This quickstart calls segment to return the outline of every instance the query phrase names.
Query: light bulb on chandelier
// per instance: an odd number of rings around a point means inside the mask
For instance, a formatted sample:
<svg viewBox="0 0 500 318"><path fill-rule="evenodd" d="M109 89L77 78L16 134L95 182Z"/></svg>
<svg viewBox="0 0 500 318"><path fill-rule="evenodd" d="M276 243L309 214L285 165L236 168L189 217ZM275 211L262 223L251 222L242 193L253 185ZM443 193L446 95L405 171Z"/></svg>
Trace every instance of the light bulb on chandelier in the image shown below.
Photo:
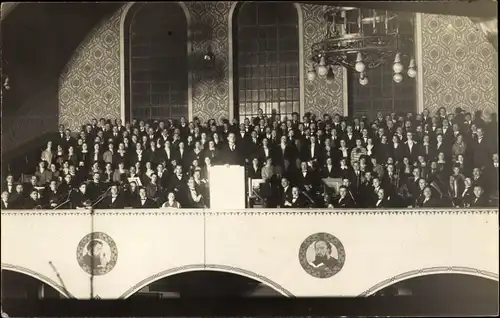
<svg viewBox="0 0 500 318"><path fill-rule="evenodd" d="M308 69L307 76L308 80L312 82L313 81L316 79L316 73L312 64L311 64L309 68Z"/></svg>
<svg viewBox="0 0 500 318"><path fill-rule="evenodd" d="M326 80L327 84L333 84L335 79L335 75L333 71L333 67L329 67L329 68L328 72L326 76Z"/></svg>
<svg viewBox="0 0 500 318"><path fill-rule="evenodd" d="M415 68L409 68L407 74L410 78L415 78L417 76L417 72Z"/></svg>
<svg viewBox="0 0 500 318"><path fill-rule="evenodd" d="M397 53L394 60L393 69L394 73L401 73L403 70L403 66L401 62L401 57L400 53Z"/></svg>
<svg viewBox="0 0 500 318"><path fill-rule="evenodd" d="M360 73L365 71L366 67L366 66L363 61L362 56L360 52L358 52L357 55L355 67L355 70Z"/></svg>
<svg viewBox="0 0 500 318"><path fill-rule="evenodd" d="M320 60L320 62L317 68L317 73L320 77L324 77L326 76L328 72L328 68L324 65L326 65L326 62L324 56L322 56Z"/></svg>
<svg viewBox="0 0 500 318"><path fill-rule="evenodd" d="M417 76L416 65L414 58L411 58L409 65L408 71L407 74L410 78L415 78Z"/></svg>
<svg viewBox="0 0 500 318"><path fill-rule="evenodd" d="M368 84L368 78L364 72L362 72L361 74L360 72L360 76L359 83L363 86L364 86Z"/></svg>
<svg viewBox="0 0 500 318"><path fill-rule="evenodd" d="M400 83L403 79L403 78L402 74L398 73L396 73L393 75L393 79L395 83Z"/></svg>

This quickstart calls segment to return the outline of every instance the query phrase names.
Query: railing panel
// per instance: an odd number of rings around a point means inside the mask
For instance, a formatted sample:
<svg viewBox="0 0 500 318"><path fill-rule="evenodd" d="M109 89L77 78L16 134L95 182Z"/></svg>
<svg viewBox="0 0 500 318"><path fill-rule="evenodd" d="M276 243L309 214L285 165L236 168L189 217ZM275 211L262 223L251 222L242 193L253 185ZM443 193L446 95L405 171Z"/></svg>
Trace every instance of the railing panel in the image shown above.
<svg viewBox="0 0 500 318"><path fill-rule="evenodd" d="M151 283L164 277L192 270L211 270L231 272L258 280L287 296L349 296L368 295L395 282L416 276L437 273L462 273L498 280L498 209L470 210L352 210L334 210L252 209L228 211L151 209L147 210L126 209L86 211L76 210L52 211L37 210L23 211L3 211L1 217L2 268L16 270L39 278L77 298L126 298ZM105 254L102 268L96 268L96 275L90 276L83 260L87 242L92 239L102 240ZM322 240L330 243L332 259L318 261L315 254L328 246L317 242Z"/></svg>
<svg viewBox="0 0 500 318"><path fill-rule="evenodd" d="M317 210L296 211L282 210L251 210L228 213L209 212L206 223L206 263L230 265L236 268L251 269L254 273L269 279L295 296L357 296L387 279L405 279L411 276L442 272L457 273L466 273L498 279L498 214L492 210L463 212L455 210L427 211L412 210L400 211L344 211L340 212ZM318 233L327 233L337 238L343 247L345 253L334 247L334 257L340 260L344 253L345 260L337 273L327 279L314 277L307 271L319 272L309 265L305 270L300 261L314 261L314 246L305 251L301 250L307 238ZM486 271L481 274L471 269ZM306 247L317 240L313 238Z"/></svg>

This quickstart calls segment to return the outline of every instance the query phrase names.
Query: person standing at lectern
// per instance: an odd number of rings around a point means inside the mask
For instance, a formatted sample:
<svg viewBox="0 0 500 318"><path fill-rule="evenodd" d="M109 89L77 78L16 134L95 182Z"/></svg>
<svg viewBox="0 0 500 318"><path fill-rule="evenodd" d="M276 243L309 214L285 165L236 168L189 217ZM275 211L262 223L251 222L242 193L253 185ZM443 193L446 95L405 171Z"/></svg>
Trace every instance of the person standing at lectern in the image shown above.
<svg viewBox="0 0 500 318"><path fill-rule="evenodd" d="M243 165L243 161L239 153L240 151L239 147L241 147L241 143L240 145L236 145L235 134L230 132L227 138L228 142L227 146L224 146L223 149L220 160L222 164L231 165Z"/></svg>

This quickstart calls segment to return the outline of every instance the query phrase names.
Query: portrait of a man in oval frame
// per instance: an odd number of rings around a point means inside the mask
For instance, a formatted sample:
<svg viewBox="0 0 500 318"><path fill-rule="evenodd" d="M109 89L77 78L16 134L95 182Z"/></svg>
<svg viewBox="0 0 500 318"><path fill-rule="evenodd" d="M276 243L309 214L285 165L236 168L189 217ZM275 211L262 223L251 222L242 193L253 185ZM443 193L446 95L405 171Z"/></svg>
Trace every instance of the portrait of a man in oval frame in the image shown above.
<svg viewBox="0 0 500 318"><path fill-rule="evenodd" d="M94 275L103 275L108 273L115 267L118 256L118 252L116 244L112 238L106 234L101 232L95 232L87 235L79 242L77 249L77 261L82 269L89 274Z"/></svg>
<svg viewBox="0 0 500 318"><path fill-rule="evenodd" d="M305 271L310 275L317 278L330 278L339 272L344 266L346 256L345 254L345 250L341 242L334 236L328 233L317 233L309 236L301 245L299 251L299 261Z"/></svg>

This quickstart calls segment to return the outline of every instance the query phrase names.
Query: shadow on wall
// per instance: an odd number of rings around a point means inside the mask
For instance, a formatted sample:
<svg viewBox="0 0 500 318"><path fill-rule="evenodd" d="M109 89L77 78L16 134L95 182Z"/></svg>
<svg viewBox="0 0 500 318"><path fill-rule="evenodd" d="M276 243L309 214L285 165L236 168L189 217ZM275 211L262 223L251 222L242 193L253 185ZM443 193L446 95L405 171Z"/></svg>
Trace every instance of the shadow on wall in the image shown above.
<svg viewBox="0 0 500 318"><path fill-rule="evenodd" d="M19 106L16 111L2 117L2 153L6 153L17 149L23 146L27 142L49 132L56 132L58 125L58 98L57 94L58 80L55 78L43 86L27 100L24 104Z"/></svg>

